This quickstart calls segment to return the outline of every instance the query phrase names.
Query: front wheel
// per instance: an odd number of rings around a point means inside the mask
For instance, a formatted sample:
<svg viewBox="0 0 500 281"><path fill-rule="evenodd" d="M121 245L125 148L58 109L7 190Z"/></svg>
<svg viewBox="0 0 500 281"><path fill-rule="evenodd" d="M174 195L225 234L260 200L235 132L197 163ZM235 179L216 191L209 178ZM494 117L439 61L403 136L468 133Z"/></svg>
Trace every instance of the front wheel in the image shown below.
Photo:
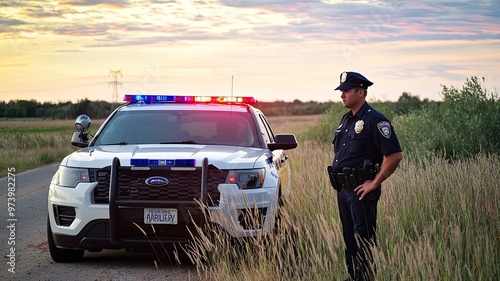
<svg viewBox="0 0 500 281"><path fill-rule="evenodd" d="M52 259L56 262L67 263L80 261L83 258L84 250L66 249L57 248L54 241L49 219L47 221L47 234L49 251Z"/></svg>

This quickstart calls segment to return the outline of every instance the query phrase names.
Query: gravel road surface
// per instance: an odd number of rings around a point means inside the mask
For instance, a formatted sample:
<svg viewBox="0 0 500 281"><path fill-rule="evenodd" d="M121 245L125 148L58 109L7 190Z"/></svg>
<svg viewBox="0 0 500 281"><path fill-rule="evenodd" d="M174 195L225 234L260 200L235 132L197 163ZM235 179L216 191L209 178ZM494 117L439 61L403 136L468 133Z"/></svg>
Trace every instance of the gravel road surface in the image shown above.
<svg viewBox="0 0 500 281"><path fill-rule="evenodd" d="M107 250L97 253L85 252L83 261L76 263L57 263L51 260L48 250L46 228L48 187L52 176L57 169L58 164L51 164L37 169L21 173L14 172L12 177L0 178L0 187L1 201L0 218L1 227L0 238L0 253L4 259L0 271L0 280L146 280L200 280L194 266L187 261L183 261L181 265L169 262L168 257L164 256L160 259L156 258L154 254L144 253L129 253L123 250Z"/></svg>

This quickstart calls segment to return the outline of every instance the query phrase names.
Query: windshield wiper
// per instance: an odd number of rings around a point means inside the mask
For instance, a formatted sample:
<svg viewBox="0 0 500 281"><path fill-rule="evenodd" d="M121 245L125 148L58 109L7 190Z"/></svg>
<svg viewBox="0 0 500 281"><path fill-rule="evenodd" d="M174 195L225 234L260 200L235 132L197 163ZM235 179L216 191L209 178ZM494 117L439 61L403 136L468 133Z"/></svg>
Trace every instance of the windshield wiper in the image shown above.
<svg viewBox="0 0 500 281"><path fill-rule="evenodd" d="M167 142L162 142L159 144L196 144L198 143L192 140L185 140L183 141Z"/></svg>
<svg viewBox="0 0 500 281"><path fill-rule="evenodd" d="M100 144L103 145L127 145L128 143L129 142L122 141L122 142L114 143L104 144Z"/></svg>

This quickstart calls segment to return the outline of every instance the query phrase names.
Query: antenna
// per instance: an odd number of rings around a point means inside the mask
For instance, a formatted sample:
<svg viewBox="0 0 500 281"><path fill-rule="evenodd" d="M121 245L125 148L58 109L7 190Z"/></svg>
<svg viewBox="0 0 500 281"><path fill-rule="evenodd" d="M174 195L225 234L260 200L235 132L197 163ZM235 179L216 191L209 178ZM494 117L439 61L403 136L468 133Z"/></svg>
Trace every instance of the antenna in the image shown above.
<svg viewBox="0 0 500 281"><path fill-rule="evenodd" d="M112 101L111 106L111 111L115 110L114 109L114 104L117 103L118 97L118 85L122 86L122 82L118 82L118 76L119 74L121 78L123 76L121 72L121 70L110 70L108 77L111 76L113 76L113 81L109 82L108 85L113 85Z"/></svg>
<svg viewBox="0 0 500 281"><path fill-rule="evenodd" d="M233 89L234 79L234 75L232 75L231 90L231 97L233 97Z"/></svg>

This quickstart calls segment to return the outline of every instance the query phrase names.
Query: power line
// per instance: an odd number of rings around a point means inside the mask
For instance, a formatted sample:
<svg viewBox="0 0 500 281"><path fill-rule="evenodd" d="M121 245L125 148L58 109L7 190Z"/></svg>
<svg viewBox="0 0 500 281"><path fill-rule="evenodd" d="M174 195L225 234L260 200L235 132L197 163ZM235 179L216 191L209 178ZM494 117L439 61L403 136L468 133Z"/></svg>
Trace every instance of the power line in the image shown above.
<svg viewBox="0 0 500 281"><path fill-rule="evenodd" d="M111 107L111 111L115 110L114 109L114 104L117 103L118 99L118 86L122 86L122 82L118 82L118 76L123 77L121 70L110 70L108 77L113 77L113 81L112 81L108 83L108 86L111 85L113 86L112 100Z"/></svg>

